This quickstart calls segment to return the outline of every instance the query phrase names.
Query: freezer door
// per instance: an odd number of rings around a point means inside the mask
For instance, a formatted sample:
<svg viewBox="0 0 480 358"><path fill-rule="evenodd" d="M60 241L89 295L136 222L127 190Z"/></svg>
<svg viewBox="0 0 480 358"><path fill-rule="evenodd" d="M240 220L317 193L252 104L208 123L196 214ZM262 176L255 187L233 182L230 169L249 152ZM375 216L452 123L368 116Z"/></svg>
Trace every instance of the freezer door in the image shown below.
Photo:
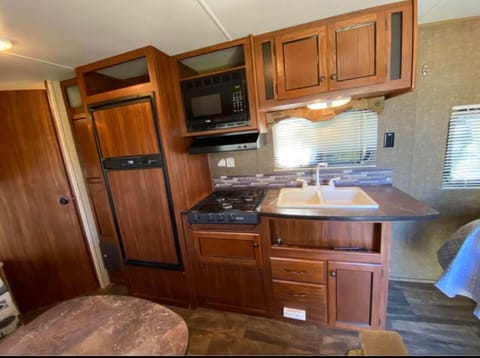
<svg viewBox="0 0 480 358"><path fill-rule="evenodd" d="M97 140L99 145L100 157L104 158L121 157L150 154L155 154L161 152L159 145L151 101L150 97L102 106L91 111L94 121Z"/></svg>

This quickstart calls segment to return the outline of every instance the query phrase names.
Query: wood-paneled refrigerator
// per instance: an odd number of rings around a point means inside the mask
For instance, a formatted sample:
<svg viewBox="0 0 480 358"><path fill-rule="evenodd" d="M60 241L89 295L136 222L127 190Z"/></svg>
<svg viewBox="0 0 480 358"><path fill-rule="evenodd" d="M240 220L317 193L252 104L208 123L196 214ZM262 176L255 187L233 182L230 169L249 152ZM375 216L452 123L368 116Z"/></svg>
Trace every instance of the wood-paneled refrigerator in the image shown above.
<svg viewBox="0 0 480 358"><path fill-rule="evenodd" d="M124 262L127 265L155 267L176 270L183 270L183 264L180 251L166 164L164 159L158 124L152 96L148 95L90 106L89 110L93 120L95 137L101 161L110 205Z"/></svg>

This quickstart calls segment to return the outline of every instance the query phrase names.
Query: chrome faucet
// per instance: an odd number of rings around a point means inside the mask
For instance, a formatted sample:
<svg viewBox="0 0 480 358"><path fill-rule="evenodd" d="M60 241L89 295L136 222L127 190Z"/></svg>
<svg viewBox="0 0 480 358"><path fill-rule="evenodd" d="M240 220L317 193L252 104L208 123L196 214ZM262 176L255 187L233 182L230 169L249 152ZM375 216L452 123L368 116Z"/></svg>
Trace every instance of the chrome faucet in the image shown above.
<svg viewBox="0 0 480 358"><path fill-rule="evenodd" d="M328 163L326 162L319 162L316 167L316 185L317 187L320 186L319 169L321 168L328 167Z"/></svg>

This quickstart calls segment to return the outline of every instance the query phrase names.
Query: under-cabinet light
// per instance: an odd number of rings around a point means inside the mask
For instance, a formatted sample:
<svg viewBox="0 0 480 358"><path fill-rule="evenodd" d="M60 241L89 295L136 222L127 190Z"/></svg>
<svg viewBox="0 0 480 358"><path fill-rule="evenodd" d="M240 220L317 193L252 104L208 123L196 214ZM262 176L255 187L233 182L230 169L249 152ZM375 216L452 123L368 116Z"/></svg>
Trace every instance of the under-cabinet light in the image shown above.
<svg viewBox="0 0 480 358"><path fill-rule="evenodd" d="M337 107L344 105L350 102L351 98L352 97L339 97L341 98L330 99L322 101L316 101L311 103L307 105L307 108L314 110L318 110L323 109Z"/></svg>

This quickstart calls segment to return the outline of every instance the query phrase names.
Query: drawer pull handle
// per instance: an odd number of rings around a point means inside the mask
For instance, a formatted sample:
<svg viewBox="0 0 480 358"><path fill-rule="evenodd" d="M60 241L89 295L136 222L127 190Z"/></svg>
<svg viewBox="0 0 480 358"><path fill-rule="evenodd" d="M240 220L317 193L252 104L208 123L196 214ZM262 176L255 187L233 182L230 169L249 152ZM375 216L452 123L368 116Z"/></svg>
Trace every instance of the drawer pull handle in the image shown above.
<svg viewBox="0 0 480 358"><path fill-rule="evenodd" d="M303 298L307 297L309 295L306 293L297 293L290 291L289 290L289 295L294 297L298 297Z"/></svg>
<svg viewBox="0 0 480 358"><path fill-rule="evenodd" d="M303 270L302 271L298 271L285 268L284 267L284 271L288 273L301 274L299 275L304 274L307 272Z"/></svg>

